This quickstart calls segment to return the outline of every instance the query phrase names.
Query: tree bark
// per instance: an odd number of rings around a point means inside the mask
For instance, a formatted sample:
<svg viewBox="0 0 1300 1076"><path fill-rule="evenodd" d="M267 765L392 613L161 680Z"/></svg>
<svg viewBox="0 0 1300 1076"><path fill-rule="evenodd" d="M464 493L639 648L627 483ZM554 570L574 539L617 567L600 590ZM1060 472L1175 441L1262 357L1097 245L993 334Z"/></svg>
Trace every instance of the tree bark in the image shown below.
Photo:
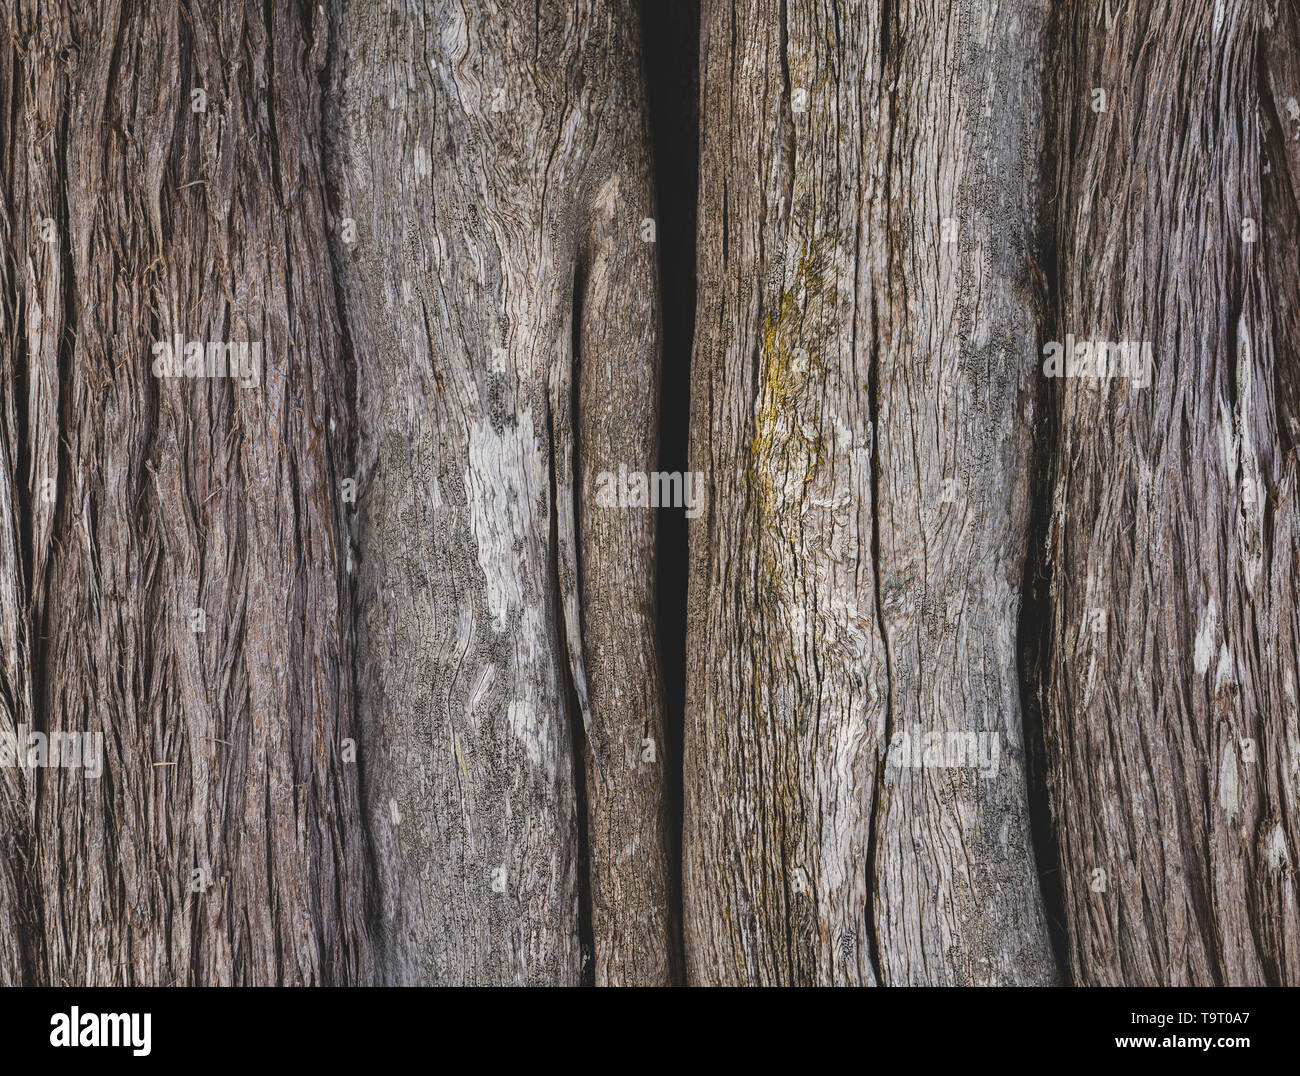
<svg viewBox="0 0 1300 1076"><path fill-rule="evenodd" d="M343 4L334 71L338 113L334 168L340 217L356 221L356 242L336 244L359 399L358 654L367 820L376 855L382 975L390 982L576 983L582 980L584 918L593 938L596 982L664 983L674 976L664 769L667 764L653 609L654 527L650 512L598 508L595 481L602 471L650 471L657 446L658 286L653 243L642 240L643 221L654 217L634 13L626 4L436 3L384 15L368 4ZM577 755L575 722L590 719L595 740Z"/></svg>
<svg viewBox="0 0 1300 1076"><path fill-rule="evenodd" d="M688 435L663 453L705 477L704 494L654 470L661 439L662 342L657 197L634 0L9 2L0 28L0 984L109 984L1115 984L1299 984L1300 604L1300 0L848 0L704 0L700 37L698 279ZM690 510L686 596L686 644L656 612L656 509L628 494L639 485ZM663 170L693 172L694 152L671 152L658 126ZM216 370L246 344L257 369ZM686 310L693 283L679 279L669 305Z"/></svg>
<svg viewBox="0 0 1300 1076"><path fill-rule="evenodd" d="M1093 2L1065 5L1058 88L1058 299L1050 337L1151 342L1155 375L1147 388L1123 378L1062 380L1052 392L1055 423L1049 536L1050 622L1044 719L1073 976L1082 984L1243 984L1300 982L1300 919L1294 877L1297 848L1297 669L1300 641L1295 585L1300 527L1296 469L1297 317L1295 83L1300 42L1293 2L1157 0L1100 20Z"/></svg>
<svg viewBox="0 0 1300 1076"><path fill-rule="evenodd" d="M1030 0L992 6L904 1L820 7L795 0L706 1L701 46L703 87L698 318L692 418L693 465L709 477L708 509L691 529L684 874L688 975L699 983L1046 983L1056 978L1029 836L1015 643L1028 514L1026 479L1033 397L1035 295L1028 256L1036 223L1045 4ZM934 735L948 745L997 744L996 775L972 757L922 753Z"/></svg>
<svg viewBox="0 0 1300 1076"><path fill-rule="evenodd" d="M601 510L593 493L601 470L650 470L657 439L659 307L645 110L633 13L624 4L483 7L467 18L456 5L234 5L159 2L143 8L13 5L0 44L0 130L9 149L0 215L6 246L0 377L0 734L103 732L106 776L7 765L3 771L0 975L6 983L580 982L586 936L596 982L668 982L677 976L664 770L673 763L664 732L653 602L654 528L650 512ZM154 344L249 340L265 348L261 382L156 376ZM322 85L331 90L328 156L340 212L326 212ZM571 716L590 721L596 754L577 754Z"/></svg>
<svg viewBox="0 0 1300 1076"><path fill-rule="evenodd" d="M24 723L43 734L103 733L103 776L65 767L6 772L5 840L21 857L3 876L1 906L23 926L22 975L45 984L330 983L367 980L373 962L364 918L363 851L355 767L343 761L343 740L355 734L340 465L350 424L322 204L318 75L325 57L325 24L314 6L199 3L19 3L6 6L0 50L0 142L6 153L0 208L5 248L0 363L4 440L0 693L5 733ZM176 335L187 341L248 341L264 348L258 388L232 378L155 377L153 345ZM11 983L21 972L6 941L0 973ZM205 91L205 110L198 112L190 91Z"/></svg>

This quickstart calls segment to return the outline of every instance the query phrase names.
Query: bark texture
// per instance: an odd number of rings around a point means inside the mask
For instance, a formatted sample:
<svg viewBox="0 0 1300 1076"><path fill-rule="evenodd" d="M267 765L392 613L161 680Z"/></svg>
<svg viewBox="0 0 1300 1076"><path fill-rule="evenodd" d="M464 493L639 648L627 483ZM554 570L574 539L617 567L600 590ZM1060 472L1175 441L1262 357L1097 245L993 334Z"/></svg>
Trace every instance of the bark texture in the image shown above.
<svg viewBox="0 0 1300 1076"><path fill-rule="evenodd" d="M684 859L686 949L691 981L761 983L1044 983L1056 978L1028 832L1015 634L1027 533L1026 459L1031 435L1035 301L1027 253L1036 222L1045 5L1034 0L985 4L910 2L823 5L772 0L704 4L699 289L692 423L693 463L710 481L708 509L691 530ZM966 743L976 733L999 745L996 776L970 766L910 765L908 752L933 735Z"/></svg>
<svg viewBox="0 0 1300 1076"><path fill-rule="evenodd" d="M657 442L658 288L654 247L641 230L654 213L633 9L622 3L545 4L428 2L381 11L368 3L343 4L335 68L338 119L333 158L339 217L356 220L356 241L335 244L359 397L359 671L367 820L376 855L382 973L389 982L577 983L583 978L582 922L595 938L595 981L664 983L674 975L662 708L653 612L654 522L650 512L596 507L595 480L601 471L650 471ZM584 717L594 724L594 742L575 755Z"/></svg>
<svg viewBox="0 0 1300 1076"><path fill-rule="evenodd" d="M372 960L364 919L363 852L355 768L342 762L342 740L355 735L336 427L349 424L327 243L323 234L318 75L325 58L325 26L317 8L289 3L21 3L6 5L0 44L0 227L3 231L0 385L4 411L0 720L42 731L104 734L103 776L62 768L5 771L4 840L19 857L6 860L2 904L23 929L21 962L30 981L55 984L328 983L368 979ZM259 388L226 379L155 378L151 346L176 334L186 341L253 341L265 352ZM14 982L20 964L5 935L0 974ZM206 91L206 111L194 111L191 90Z"/></svg>
<svg viewBox="0 0 1300 1076"><path fill-rule="evenodd" d="M672 280L671 309L690 309L695 288L694 355L686 385L690 316L662 333L658 220L639 28L653 10L632 0L12 0L0 11L0 984L1300 984L1300 0L704 0L699 40L698 282ZM656 564L656 529L681 534L613 487L686 493L681 479L659 479L660 407L688 391L690 445L663 424L663 456L705 477L685 565ZM241 344L261 361L235 373L158 368L177 340L223 362ZM692 185L695 155L660 123L659 172L683 178L666 207ZM103 736L102 766L49 764L56 741ZM688 211L672 238L678 266L694 224ZM659 56L689 82L697 56ZM674 78L659 79L661 115L672 110ZM695 40L661 22L649 41Z"/></svg>
<svg viewBox="0 0 1300 1076"><path fill-rule="evenodd" d="M1297 317L1297 11L1293 2L1160 0L1124 6L1108 21L1088 2L1064 5L1058 89L1058 300L1047 336L1148 341L1153 345L1154 381L1065 379L1053 391L1055 430L1049 555L1051 621L1044 711L1055 833L1060 850L1071 969L1078 982L1104 984L1295 983L1300 980L1300 923L1295 876L1300 755L1296 681L1300 650L1296 587L1300 534L1296 455ZM1106 92L1106 111L1095 111L1097 89Z"/></svg>

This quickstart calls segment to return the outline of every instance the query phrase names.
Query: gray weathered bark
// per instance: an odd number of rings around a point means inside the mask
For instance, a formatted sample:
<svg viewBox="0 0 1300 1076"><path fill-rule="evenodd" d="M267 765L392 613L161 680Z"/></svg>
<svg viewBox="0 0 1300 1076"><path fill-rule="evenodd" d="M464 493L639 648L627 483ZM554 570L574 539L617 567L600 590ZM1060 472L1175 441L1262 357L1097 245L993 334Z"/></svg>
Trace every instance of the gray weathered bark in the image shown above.
<svg viewBox="0 0 1300 1076"><path fill-rule="evenodd" d="M580 712L592 719L603 772L585 769L591 922L597 982L667 982L673 974L662 714L653 614L654 533L651 513L596 508L594 477L607 470L651 471L657 431L658 297L653 244L641 238L642 221L654 215L633 13L627 4L430 3L383 12L363 3L343 4L334 66L338 111L334 164L339 216L356 221L356 241L336 243L359 399L359 674L367 819L376 854L382 972L393 982L576 983L582 978L579 833L573 723Z"/></svg>
<svg viewBox="0 0 1300 1076"><path fill-rule="evenodd" d="M692 525L684 867L687 962L692 982L1043 983L1055 977L1028 833L1015 637L1027 528L1026 466L1032 405L1035 300L1027 258L1035 225L1045 4L1032 0L984 5L912 2L840 4L831 12L801 1L706 2L702 34L700 285L692 418L693 463L710 481L708 511ZM998 744L999 770L907 764L932 734Z"/></svg>

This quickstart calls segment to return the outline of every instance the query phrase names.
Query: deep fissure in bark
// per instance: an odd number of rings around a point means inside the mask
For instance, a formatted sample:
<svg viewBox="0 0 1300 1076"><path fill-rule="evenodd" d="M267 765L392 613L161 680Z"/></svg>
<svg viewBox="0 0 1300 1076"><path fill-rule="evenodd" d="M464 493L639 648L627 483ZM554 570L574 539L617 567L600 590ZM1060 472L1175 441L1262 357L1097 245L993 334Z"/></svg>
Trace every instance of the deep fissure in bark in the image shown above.
<svg viewBox="0 0 1300 1076"><path fill-rule="evenodd" d="M1068 925L1061 888L1059 850L1051 819L1043 709L1051 653L1048 545L1051 510L1051 461L1058 446L1059 430L1051 380L1036 376L1033 381L1034 411L1029 459L1029 513L1021 608L1017 626L1017 664L1026 750L1026 780L1033 848L1052 951L1059 976L1069 985ZM1052 199L1045 197L1040 204L1036 230L1027 252L1038 327L1034 355L1048 339L1053 298L1059 293L1056 223ZM1043 177L1057 175L1060 116L1055 108L1051 77L1044 77L1038 92L1044 131L1037 171ZM1064 24L1059 5L1052 5L1046 26L1047 47L1054 48Z"/></svg>
<svg viewBox="0 0 1300 1076"><path fill-rule="evenodd" d="M595 752L598 745L587 742L582 713L572 673L573 661L563 623L557 617L553 627L559 641L570 736L576 807L578 930L581 958L580 976L582 985L589 986L595 982L591 863L588 812L587 775L584 749ZM579 384L582 361L581 332L583 321L584 270L580 260L573 270L571 344L574 375L569 404L575 425L581 426ZM553 593L562 593L559 568L555 551L558 547L558 520L555 507L560 503L556 472L553 467L550 473L552 511L551 522L551 584ZM579 512L574 523L578 531L575 537L578 585L580 591L581 569L581 516ZM581 459L576 453L572 462L574 487L582 488ZM553 453L558 445L552 415L549 427ZM597 768L597 780L602 771ZM579 609L582 604L579 592Z"/></svg>
<svg viewBox="0 0 1300 1076"><path fill-rule="evenodd" d="M879 457L879 327L877 321L877 306L873 298L870 308L872 345L867 386L869 412L871 425L870 484L872 523L869 548L873 564L880 564L879 495L880 462ZM876 853L878 836L877 826L880 815L880 788L883 781L885 760L882 756L877 771L877 780L873 786L869 817L869 833L865 866L868 891L871 895L865 906L866 930L869 955L876 983L884 982L880 953L880 940L876 925L875 906L877 867ZM893 736L890 696L886 693L883 720L883 740L888 744ZM891 682L888 634L881 628L885 682ZM876 618L883 625L884 619L878 576L874 581L873 600ZM882 55L889 55L884 49L887 38L887 8L882 15Z"/></svg>
<svg viewBox="0 0 1300 1076"><path fill-rule="evenodd" d="M1042 713L1043 699L1051 657L1050 636L1048 629L1050 609L1046 546L1050 521L1050 485L1048 460L1057 442L1049 389L1045 386L1039 390L1031 474L1031 506L1021 612L1017 627L1019 676L1026 747L1026 777L1033 847L1038 871L1038 881L1057 970L1069 985L1068 926L1060 882L1060 854L1051 820L1046 749Z"/></svg>
<svg viewBox="0 0 1300 1076"><path fill-rule="evenodd" d="M689 412L696 287L695 240L699 132L698 105L699 0L664 0L638 4L643 42L659 226L659 272L662 290L663 328L663 368L659 399L660 421L659 466L662 471L684 474L688 470ZM686 668L687 536L687 520L683 509L668 509L658 513L658 568L655 593L664 685L666 742L672 759L679 760L666 774L672 837L671 864L673 921L680 926L683 917L681 875L682 808L682 770ZM685 962L680 928L675 931L674 948L679 968Z"/></svg>

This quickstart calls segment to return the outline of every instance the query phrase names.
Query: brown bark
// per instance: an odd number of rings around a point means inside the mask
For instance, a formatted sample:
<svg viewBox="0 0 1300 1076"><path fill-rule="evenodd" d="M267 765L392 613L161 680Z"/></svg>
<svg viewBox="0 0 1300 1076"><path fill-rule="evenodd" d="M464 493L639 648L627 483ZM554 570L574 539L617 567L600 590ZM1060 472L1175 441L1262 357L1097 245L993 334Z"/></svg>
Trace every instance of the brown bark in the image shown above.
<svg viewBox="0 0 1300 1076"><path fill-rule="evenodd" d="M1091 2L1066 5L1060 39L1057 225L1059 297L1046 337L1151 342L1155 377L1145 389L1126 379L1065 379L1052 389L1055 420L1049 560L1051 626L1044 715L1072 972L1082 984L1292 983L1300 978L1300 920L1294 876L1297 848L1297 669L1300 641L1295 585L1300 522L1296 474L1296 122L1289 113L1299 40L1294 3L1160 1L1123 6L1109 26ZM1095 89L1106 91L1106 111L1094 111Z"/></svg>
<svg viewBox="0 0 1300 1076"><path fill-rule="evenodd" d="M0 143L6 150L0 215L4 230L3 386L4 390L3 694L6 731L22 721L44 734L103 733L103 776L65 767L6 772L5 837L23 856L4 879L5 909L34 895L36 906L19 915L28 981L57 984L326 983L366 980L371 967L362 882L363 854L355 769L341 758L342 740L354 734L340 478L348 411L322 207L318 73L325 57L325 24L314 6L206 3L8 4L0 44ZM152 345L176 334L186 341L260 342L264 357L259 388L227 378L154 377ZM1 972L11 982L19 971L7 947ZM206 91L206 111L194 111L191 90Z"/></svg>
<svg viewBox="0 0 1300 1076"><path fill-rule="evenodd" d="M163 0L141 6L11 7L0 39L0 134L5 135L0 393L0 734L103 732L105 774L5 766L0 807L0 979L6 982L579 982L581 929L591 931L597 982L666 982L675 977L664 731L653 608L654 522L647 511L607 512L593 502L600 469L650 470L657 436L658 279L642 223L655 215L634 20L628 6L413 5L381 15L366 4L216 6ZM183 341L256 341L265 351L260 383L155 375L153 345L179 334ZM574 751L579 713L592 727L602 767ZM339 212L327 212L322 166L328 133ZM329 132L321 119L323 83L333 95ZM366 774L363 829L357 766Z"/></svg>

